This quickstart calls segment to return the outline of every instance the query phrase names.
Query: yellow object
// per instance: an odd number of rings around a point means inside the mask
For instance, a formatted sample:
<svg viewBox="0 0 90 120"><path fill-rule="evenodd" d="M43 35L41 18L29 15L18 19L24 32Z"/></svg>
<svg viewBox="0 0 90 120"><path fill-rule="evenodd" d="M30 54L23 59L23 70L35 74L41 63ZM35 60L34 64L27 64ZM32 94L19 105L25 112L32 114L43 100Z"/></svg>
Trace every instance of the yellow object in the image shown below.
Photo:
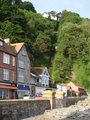
<svg viewBox="0 0 90 120"><path fill-rule="evenodd" d="M56 92L55 91L47 90L45 91L43 91L42 94L55 94Z"/></svg>
<svg viewBox="0 0 90 120"><path fill-rule="evenodd" d="M60 95L64 95L65 93L61 91L56 91L56 94Z"/></svg>

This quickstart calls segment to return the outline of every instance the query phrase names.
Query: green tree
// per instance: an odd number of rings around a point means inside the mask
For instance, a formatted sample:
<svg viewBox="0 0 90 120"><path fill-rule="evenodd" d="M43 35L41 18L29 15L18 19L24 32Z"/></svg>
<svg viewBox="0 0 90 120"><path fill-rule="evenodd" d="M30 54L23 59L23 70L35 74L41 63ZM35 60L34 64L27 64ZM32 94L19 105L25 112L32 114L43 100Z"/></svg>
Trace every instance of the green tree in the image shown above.
<svg viewBox="0 0 90 120"><path fill-rule="evenodd" d="M61 14L60 21L61 25L62 25L67 22L74 23L75 23L79 24L82 20L82 19L79 14L69 11L65 10L63 10Z"/></svg>
<svg viewBox="0 0 90 120"><path fill-rule="evenodd" d="M22 3L20 6L21 9L23 9L37 13L36 12L36 11L32 3L30 2L25 2L27 1L23 2Z"/></svg>
<svg viewBox="0 0 90 120"><path fill-rule="evenodd" d="M1 32L2 36L4 36L4 38L9 38L14 41L11 42L17 42L18 40L18 43L21 39L23 35L24 31L23 31L21 26L20 25L16 25L8 21L4 22L1 24L0 34Z"/></svg>
<svg viewBox="0 0 90 120"><path fill-rule="evenodd" d="M62 15L60 23L58 38L57 45L57 50L54 61L53 72L53 78L54 82L66 82L71 79L70 77L72 72L76 73L75 74L75 81L80 85L85 88L89 90L90 88L90 72L89 74L90 67L89 63L90 59L90 30L89 32L90 26L90 20L88 19L82 19L78 16L72 13L72 16L70 11L69 13L66 11L67 14L63 14L62 12ZM68 17L74 16L74 17L70 18L67 17L70 16ZM76 16L76 19L75 17Z"/></svg>

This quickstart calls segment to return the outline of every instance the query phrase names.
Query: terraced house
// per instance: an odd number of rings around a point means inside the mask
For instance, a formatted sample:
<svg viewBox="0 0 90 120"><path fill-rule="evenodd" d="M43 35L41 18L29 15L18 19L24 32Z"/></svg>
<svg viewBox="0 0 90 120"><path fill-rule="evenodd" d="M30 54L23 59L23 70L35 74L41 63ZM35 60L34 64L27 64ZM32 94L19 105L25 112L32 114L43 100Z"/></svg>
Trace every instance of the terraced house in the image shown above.
<svg viewBox="0 0 90 120"><path fill-rule="evenodd" d="M30 81L31 85L35 85L35 95L39 94L44 90L49 88L49 76L50 78L48 70L46 67L32 67L31 70L31 83Z"/></svg>
<svg viewBox="0 0 90 120"><path fill-rule="evenodd" d="M18 98L23 98L24 95L29 95L30 93L30 69L31 67L30 62L26 48L24 44L25 43L14 43L16 44L11 44L12 48L13 46L16 51L17 55L17 85L18 91L17 89Z"/></svg>
<svg viewBox="0 0 90 120"><path fill-rule="evenodd" d="M13 48L9 43L5 43L5 41L0 38L0 99L10 99L15 98L16 94L17 87L16 86L16 52ZM7 39L6 41L8 41Z"/></svg>

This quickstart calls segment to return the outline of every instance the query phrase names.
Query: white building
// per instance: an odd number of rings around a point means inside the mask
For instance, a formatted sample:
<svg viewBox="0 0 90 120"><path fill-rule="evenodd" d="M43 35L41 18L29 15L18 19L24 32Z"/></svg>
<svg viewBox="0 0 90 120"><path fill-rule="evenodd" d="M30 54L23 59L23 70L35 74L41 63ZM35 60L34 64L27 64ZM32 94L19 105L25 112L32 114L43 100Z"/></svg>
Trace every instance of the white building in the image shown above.
<svg viewBox="0 0 90 120"><path fill-rule="evenodd" d="M56 16L52 16L51 13L49 16L49 14L45 12L41 15L46 18L50 18L52 20L57 20L57 17Z"/></svg>
<svg viewBox="0 0 90 120"><path fill-rule="evenodd" d="M57 84L57 91L61 91L65 93L65 96L67 96L67 86L65 86L67 85Z"/></svg>
<svg viewBox="0 0 90 120"><path fill-rule="evenodd" d="M37 94L41 92L47 88L49 87L49 76L48 69L45 67L32 67L31 70L31 80L30 84L35 85L35 94Z"/></svg>

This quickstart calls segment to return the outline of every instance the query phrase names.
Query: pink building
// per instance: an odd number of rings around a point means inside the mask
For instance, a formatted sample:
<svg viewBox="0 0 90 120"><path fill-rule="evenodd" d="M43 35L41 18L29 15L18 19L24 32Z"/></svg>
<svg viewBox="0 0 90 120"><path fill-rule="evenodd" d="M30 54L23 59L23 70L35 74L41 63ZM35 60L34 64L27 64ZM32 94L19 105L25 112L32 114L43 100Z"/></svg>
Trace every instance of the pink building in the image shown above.
<svg viewBox="0 0 90 120"><path fill-rule="evenodd" d="M85 92L84 88L80 87L80 86L73 82L71 82L66 85L70 86L72 91L75 92L76 95L80 95L85 94Z"/></svg>

